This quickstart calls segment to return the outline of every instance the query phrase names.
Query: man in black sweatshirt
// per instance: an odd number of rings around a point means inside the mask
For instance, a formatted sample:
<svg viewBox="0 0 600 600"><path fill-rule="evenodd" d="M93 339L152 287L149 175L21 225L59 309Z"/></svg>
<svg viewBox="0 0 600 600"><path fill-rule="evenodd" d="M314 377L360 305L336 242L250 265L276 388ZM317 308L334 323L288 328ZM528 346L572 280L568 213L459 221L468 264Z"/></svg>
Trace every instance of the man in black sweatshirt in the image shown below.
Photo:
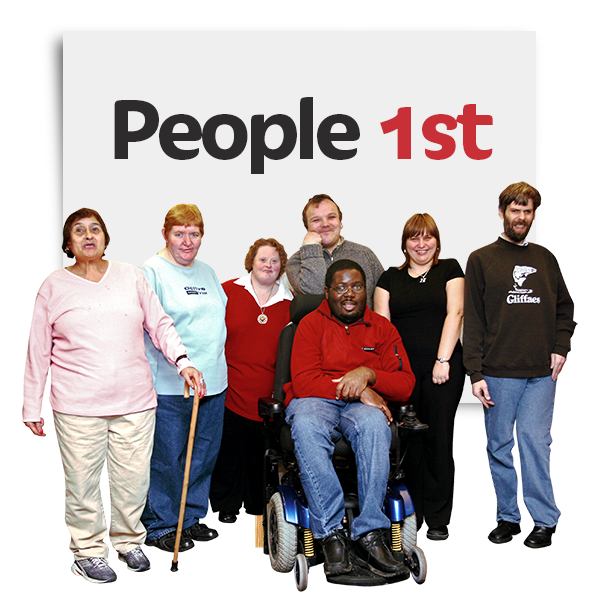
<svg viewBox="0 0 600 600"><path fill-rule="evenodd" d="M499 212L505 230L495 242L472 253L467 264L466 275L463 358L472 386L472 392L484 405L488 457L497 499L497 526L488 536L493 543L506 543L520 531L520 514L517 502L517 475L513 465L512 452L515 423L519 447L524 502L536 526L524 542L529 547L538 548L550 545L560 513L555 503L550 475L550 436L556 381L570 349L570 339L574 331L573 304L554 256L544 247L525 241L541 201L539 191L523 182L509 185L500 195Z"/></svg>

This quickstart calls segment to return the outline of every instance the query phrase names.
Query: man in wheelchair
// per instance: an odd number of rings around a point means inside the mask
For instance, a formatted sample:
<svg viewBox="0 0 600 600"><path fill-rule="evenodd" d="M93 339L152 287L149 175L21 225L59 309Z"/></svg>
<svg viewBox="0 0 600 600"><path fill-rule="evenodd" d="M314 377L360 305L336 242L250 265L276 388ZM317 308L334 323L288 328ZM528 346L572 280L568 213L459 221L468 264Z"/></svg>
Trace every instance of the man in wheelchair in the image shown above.
<svg viewBox="0 0 600 600"><path fill-rule="evenodd" d="M355 453L360 514L352 521L350 536L359 555L372 568L391 575L401 574L407 567L393 556L386 543L390 522L382 510L390 467L389 456L391 437L390 427L391 415L386 402L409 400L415 381L404 347L395 327L383 317L371 311L366 305L365 277L362 268L352 260L338 260L328 268L325 284L325 299L318 308L300 321L295 335L291 361L292 382L286 385L286 420L290 426L304 491L307 497L313 535L322 542L325 574L338 575L351 571L348 551L349 542L342 524L344 513L344 494L332 463L335 442L344 436Z"/></svg>

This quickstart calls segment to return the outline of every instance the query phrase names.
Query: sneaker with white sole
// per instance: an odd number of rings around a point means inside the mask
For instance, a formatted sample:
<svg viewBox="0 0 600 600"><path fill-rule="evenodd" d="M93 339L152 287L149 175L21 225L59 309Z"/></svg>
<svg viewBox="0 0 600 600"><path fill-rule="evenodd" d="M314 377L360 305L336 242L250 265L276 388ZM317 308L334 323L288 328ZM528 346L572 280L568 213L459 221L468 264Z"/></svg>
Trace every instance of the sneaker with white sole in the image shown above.
<svg viewBox="0 0 600 600"><path fill-rule="evenodd" d="M128 569L137 572L142 572L150 569L150 562L139 545L126 553L119 553L117 558L127 564Z"/></svg>
<svg viewBox="0 0 600 600"><path fill-rule="evenodd" d="M75 561L71 568L73 573L81 576L88 581L94 583L106 583L115 581L117 578L116 574L110 567L105 558L95 557L92 557Z"/></svg>

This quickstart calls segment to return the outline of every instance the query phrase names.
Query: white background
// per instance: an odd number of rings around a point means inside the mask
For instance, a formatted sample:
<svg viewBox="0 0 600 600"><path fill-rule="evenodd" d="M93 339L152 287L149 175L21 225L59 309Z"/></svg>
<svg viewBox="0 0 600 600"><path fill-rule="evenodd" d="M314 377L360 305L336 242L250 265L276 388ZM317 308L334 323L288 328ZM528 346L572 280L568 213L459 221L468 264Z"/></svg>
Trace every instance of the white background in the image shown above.
<svg viewBox="0 0 600 600"><path fill-rule="evenodd" d="M401 265L400 236L404 222L417 211L433 215L441 233L442 257L457 259L464 269L470 252L494 240L500 228L497 218L490 218L490 206L510 181L536 181L536 154L535 33L522 31L480 32L341 31L93 32L67 32L63 39L63 219L84 205L100 212L112 237L106 258L140 265L164 245L160 232L166 212L172 205L186 201L199 205L206 225L199 258L214 268L221 283L242 274L246 250L258 237L276 237L292 256L306 232L300 216L307 199L318 193L328 193L343 211L343 235L372 249L385 268ZM211 116L227 112L243 120L249 136L245 151L236 159L221 161L211 158L200 141L177 143L178 148L200 150L195 158L183 161L171 159L161 149L157 132L147 140L128 144L129 159L115 160L115 101L140 100L155 106L161 124L172 115L184 113L198 120L202 128ZM431 160L424 150L439 148L422 136L421 125L429 116L442 113L457 117L467 104L474 104L478 115L492 115L494 124L476 126L477 148L494 150L486 160L472 160L463 150L463 125L449 132L457 145L454 154L446 160ZM293 119L299 136L293 152L281 161L264 160L264 174L251 173L251 115L262 114L265 119L281 112ZM339 162L323 155L316 142L316 131L322 119L341 112L355 120L361 132L358 141L336 143L340 149L356 148L356 157ZM380 123L396 116L399 107L411 107L411 160L397 160L398 133L383 134ZM300 160L300 98L313 97L313 159ZM466 236L456 229L456 202L470 205L469 219L477 225ZM222 148L232 144L232 131L221 126L216 137ZM281 130L274 126L267 131L267 145L277 147L281 142ZM128 127L135 132L145 122L140 112L131 111ZM462 403L476 403L467 381ZM532 89L530 93L498 93L499 84L512 90ZM528 239L535 241L536 223ZM64 267L73 262L63 255Z"/></svg>
<svg viewBox="0 0 600 600"><path fill-rule="evenodd" d="M579 180L580 235L582 240L579 297L591 295L590 285L596 286L593 226L597 218L596 170L598 129L597 120L597 24L591 9L592 3L579 0L569 2L508 0L502 3L425 1L413 6L398 2L339 2L307 1L300 4L273 2L223 2L218 9L201 2L132 2L106 0L102 4L55 0L51 3L41 0L25 2L2 7L4 31L0 38L3 60L3 95L2 198L5 206L3 234L7 254L3 306L5 315L2 372L5 388L5 424L2 451L8 466L5 486L11 490L3 500L4 523L9 527L1 552L5 567L4 588L10 593L20 590L20 548L21 468L18 458L21 434L20 407L21 354L19 350L21 302L21 181L39 181L40 81L39 21L195 21L218 22L226 20L284 22L291 21L342 22L494 22L543 21L545 25L544 54L544 159L545 180ZM591 385L594 371L592 345L598 327L587 320L580 341L580 450L581 468L579 505L582 527L580 561L580 590L591 590L595 565L595 551L584 528L595 521L596 454L597 390ZM478 224L465 220L464 235L471 235ZM468 217L472 204L462 203L457 207Z"/></svg>
<svg viewBox="0 0 600 600"><path fill-rule="evenodd" d="M389 31L138 33L95 33L87 31L64 35L63 218L85 205L100 211L112 238L106 257L139 265L165 244L159 234L168 208L180 202L197 202L206 224L199 258L214 268L221 282L241 275L246 250L258 237L276 237L292 255L306 233L300 216L307 199L318 193L328 193L343 211L344 237L372 248L385 268L402 263L399 240L404 222L416 212L427 212L435 218L441 233L442 256L455 258L465 267L470 252L496 238L500 224L490 216L490 204L511 181L535 181L535 34L531 32L405 32ZM243 121L250 137L242 155L229 161L217 161L206 152L202 142L178 142L181 149L200 149L196 158L182 161L169 158L161 149L157 132L150 139L128 145L129 159L114 160L114 102L129 99L150 102L157 110L161 124L172 115L186 113L204 126L212 115L231 113ZM264 174L251 174L252 115L286 114L300 131L300 98L313 97L313 159L300 159L299 139L293 152L281 161L264 160ZM488 159L473 160L462 150L463 125L449 132L458 148L446 161L426 158L425 149L437 150L438 145L425 141L420 128L427 117L442 113L456 118L467 104L475 104L478 115L492 115L494 124L476 126L477 147L494 150ZM360 140L335 144L342 149L356 149L356 156L344 161L328 159L317 146L316 133L322 119L341 112L355 120L360 130ZM412 159L397 160L397 132L383 135L380 123L396 116L399 107L411 107ZM455 230L457 202L469 203L475 227L468 237ZM223 148L232 144L231 128L221 126L216 137ZM277 148L282 137L279 126L267 130L267 144ZM140 113L131 112L128 127L137 131L144 121ZM499 82L513 90L531 89L531 93L498 93Z"/></svg>

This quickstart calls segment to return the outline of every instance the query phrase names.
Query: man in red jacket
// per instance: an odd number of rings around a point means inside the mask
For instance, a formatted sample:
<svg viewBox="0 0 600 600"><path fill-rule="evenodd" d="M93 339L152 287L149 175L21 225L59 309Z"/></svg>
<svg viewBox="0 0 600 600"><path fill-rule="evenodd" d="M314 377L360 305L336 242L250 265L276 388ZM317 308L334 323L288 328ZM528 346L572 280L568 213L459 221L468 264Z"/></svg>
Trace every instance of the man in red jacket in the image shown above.
<svg viewBox="0 0 600 600"><path fill-rule="evenodd" d="M407 568L394 558L384 541L390 523L382 510L389 472L390 428L391 415L386 402L408 400L415 382L404 347L395 327L366 306L365 274L358 264L348 259L333 262L326 273L325 299L319 308L302 319L295 336L291 362L292 383L287 387L287 421L290 425L303 486L308 501L314 538L322 540L325 574L336 575L349 571L348 542L342 523L344 512L343 492L331 461L335 442L343 436L348 440L356 456L360 513L352 522L351 539L357 541L357 550L374 570L394 575L401 573Z"/></svg>

